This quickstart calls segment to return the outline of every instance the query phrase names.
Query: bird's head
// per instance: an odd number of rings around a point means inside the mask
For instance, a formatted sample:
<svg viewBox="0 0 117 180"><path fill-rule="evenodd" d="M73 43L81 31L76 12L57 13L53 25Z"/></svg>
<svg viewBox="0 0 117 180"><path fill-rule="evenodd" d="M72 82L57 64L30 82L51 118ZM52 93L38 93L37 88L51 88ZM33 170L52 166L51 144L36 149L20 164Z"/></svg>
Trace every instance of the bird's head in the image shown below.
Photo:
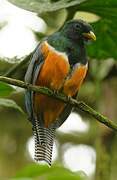
<svg viewBox="0 0 117 180"><path fill-rule="evenodd" d="M94 33L93 34L93 30L91 26L92 25L90 25L84 21L82 20L72 20L67 22L66 22L62 29L61 30L67 38L71 39L72 41L79 42L79 41L86 42L92 40L96 40L96 37Z"/></svg>

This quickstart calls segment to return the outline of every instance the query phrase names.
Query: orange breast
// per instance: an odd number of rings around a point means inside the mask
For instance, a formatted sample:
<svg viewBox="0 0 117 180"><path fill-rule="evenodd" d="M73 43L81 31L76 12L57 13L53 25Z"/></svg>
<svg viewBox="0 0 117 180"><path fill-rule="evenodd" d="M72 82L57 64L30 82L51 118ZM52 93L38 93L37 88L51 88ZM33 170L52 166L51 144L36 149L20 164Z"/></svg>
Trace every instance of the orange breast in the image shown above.
<svg viewBox="0 0 117 180"><path fill-rule="evenodd" d="M54 50L53 48L49 47L47 43L45 43L42 47L42 51L43 53L46 57L44 64L38 77L36 83L37 85L41 85L46 86L54 90L59 90L63 85L64 80L67 75L69 71L70 66L68 61L67 56L65 57L64 53L60 53Z"/></svg>
<svg viewBox="0 0 117 180"><path fill-rule="evenodd" d="M76 94L80 87L86 75L87 70L88 66L86 65L81 65L79 64L74 70L72 73L71 77L66 80L64 85L63 92L68 96L72 96Z"/></svg>
<svg viewBox="0 0 117 180"><path fill-rule="evenodd" d="M79 89L86 75L87 69L87 65L78 65L73 71L70 77L66 78L68 75L70 68L70 66L67 58L63 53L59 53L45 42L42 46L42 52L44 56L45 60L36 81L36 85L43 86L50 88L54 90L59 90L63 87L63 91L66 95L71 96L75 95ZM62 102L53 98L48 97L48 96L36 93L34 95L34 110L36 114L43 114L43 118L45 126L45 127L49 127L50 124L57 120L57 119L62 112L66 104Z"/></svg>
<svg viewBox="0 0 117 180"><path fill-rule="evenodd" d="M38 77L36 81L36 85L49 87L50 88L54 90L58 90L62 87L66 77L69 71L70 66L69 65L67 58L64 54L60 53L58 53L46 43L42 46L42 51L44 55L44 57L46 57L45 61L42 67ZM43 112L44 119L45 123L45 127L48 127L50 123L51 123L56 120L56 119L64 108L65 104L59 101L48 97L44 95L42 95L35 93L34 96L34 108L36 113L41 112Z"/></svg>

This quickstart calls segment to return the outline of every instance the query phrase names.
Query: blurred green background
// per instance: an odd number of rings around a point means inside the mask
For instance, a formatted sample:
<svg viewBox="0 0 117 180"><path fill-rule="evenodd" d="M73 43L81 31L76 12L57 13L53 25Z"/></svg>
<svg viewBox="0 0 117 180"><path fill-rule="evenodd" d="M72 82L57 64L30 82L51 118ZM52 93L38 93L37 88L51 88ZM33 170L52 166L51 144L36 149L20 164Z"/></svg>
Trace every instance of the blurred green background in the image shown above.
<svg viewBox="0 0 117 180"><path fill-rule="evenodd" d="M82 19L92 24L95 33L98 40L87 47L89 62L89 70L85 82L79 92L79 100L82 100L99 112L116 122L117 112L117 29L117 25L116 21L117 17L117 0L30 0L8 0L10 1L2 0L0 2L0 75L3 75L8 72L13 66L25 61L22 66L11 73L9 73L9 77L23 80L29 61L30 54L42 38L56 31L69 19ZM63 126L56 132L56 142L54 148L52 169L45 165L36 164L33 160L34 146L32 135L31 125L27 118L25 111L24 96L24 90L0 82L0 180L8 179L19 180L47 180L62 179L66 180L70 179L85 180L115 180L117 176L117 136L115 132L101 124L91 117L77 109L75 109Z"/></svg>

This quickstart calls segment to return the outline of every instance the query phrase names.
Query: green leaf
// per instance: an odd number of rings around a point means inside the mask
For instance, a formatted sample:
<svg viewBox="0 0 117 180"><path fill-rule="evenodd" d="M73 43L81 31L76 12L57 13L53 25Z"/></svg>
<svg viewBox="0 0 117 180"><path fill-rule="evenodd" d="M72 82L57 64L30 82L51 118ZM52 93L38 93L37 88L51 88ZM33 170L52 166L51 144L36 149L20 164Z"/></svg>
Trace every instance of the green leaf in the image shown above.
<svg viewBox="0 0 117 180"><path fill-rule="evenodd" d="M117 18L117 1L115 0L105 0L107 1L101 0L90 0L79 5L77 9L78 10L83 11L87 11L98 15L102 18L99 21L93 24L94 30L97 37L97 38L96 42L92 43L88 48L89 53L88 53L90 57L98 59L106 59L112 57L116 59L117 59L117 50L116 52L117 44L117 40L116 42L117 36L117 30L116 32L117 26L117 22L116 24Z"/></svg>
<svg viewBox="0 0 117 180"><path fill-rule="evenodd" d="M44 19L45 23L46 22L48 29L47 31L49 31L49 33L53 31L53 32L57 30L55 29L58 29L62 26L65 21L67 17L67 10L66 9L62 9L60 10L59 10L51 12L44 13L39 16L43 19ZM55 20L56 18L56 21L53 20L53 16Z"/></svg>
<svg viewBox="0 0 117 180"><path fill-rule="evenodd" d="M13 64L9 63L10 62L5 59L7 58L0 58L0 75L6 74L4 73L10 68L8 67L12 67Z"/></svg>
<svg viewBox="0 0 117 180"><path fill-rule="evenodd" d="M26 167L19 172L17 173L16 177L35 177L39 175L41 175L48 171L48 166L44 166L44 165L41 166L34 164L31 165Z"/></svg>
<svg viewBox="0 0 117 180"><path fill-rule="evenodd" d="M93 79L97 80L101 82L108 74L111 70L114 65L116 64L114 60L113 59L109 59L105 61L101 61L93 60L91 64L90 65L90 73L93 78Z"/></svg>
<svg viewBox="0 0 117 180"><path fill-rule="evenodd" d="M5 83L1 82L0 83L0 97L8 96L9 95L14 91L16 90L11 86Z"/></svg>
<svg viewBox="0 0 117 180"><path fill-rule="evenodd" d="M17 5L17 6L27 10L35 12L39 14L43 14L42 13L55 11L66 8L73 6L77 6L76 5L81 3L82 2L87 1L85 0L60 0L56 1L48 0L37 0L39 1L35 0L10 0L8 1L16 5Z"/></svg>
<svg viewBox="0 0 117 180"><path fill-rule="evenodd" d="M98 59L105 59L113 57L115 59L117 59L117 52L116 50L117 46L117 42L115 40L117 37L117 33L112 30L117 29L117 27L114 23L116 22L114 21L110 21L105 19L101 19L101 20L93 25L97 38L96 42L92 43L92 45L88 47L89 55L90 57Z"/></svg>
<svg viewBox="0 0 117 180"><path fill-rule="evenodd" d="M75 180L85 180L85 178L83 174L81 173L73 173L67 169L62 167L53 165L50 169L48 166L42 165L38 165L34 164L32 165L31 165L27 167L26 167L16 175L15 179L19 179L19 180L23 178L30 178L37 177L42 179L44 178L46 180L55 180L53 179L61 180L59 179L63 180L65 179L72 180L70 179Z"/></svg>
<svg viewBox="0 0 117 180"><path fill-rule="evenodd" d="M24 114L23 110L16 104L16 102L10 99L0 98L0 106L9 108L13 108L19 111Z"/></svg>

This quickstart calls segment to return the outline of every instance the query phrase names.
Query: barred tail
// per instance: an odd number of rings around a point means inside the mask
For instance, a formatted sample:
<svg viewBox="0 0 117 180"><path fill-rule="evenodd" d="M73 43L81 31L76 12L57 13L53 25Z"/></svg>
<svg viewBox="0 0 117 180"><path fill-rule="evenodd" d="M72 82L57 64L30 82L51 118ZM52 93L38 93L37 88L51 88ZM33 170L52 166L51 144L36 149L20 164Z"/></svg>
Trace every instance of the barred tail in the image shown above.
<svg viewBox="0 0 117 180"><path fill-rule="evenodd" d="M53 128L47 128L41 127L36 125L36 126L33 130L33 132L35 140L35 159L37 162L40 161L44 161L48 163L48 165L50 165L51 167L52 156L53 142L55 133L55 129Z"/></svg>

